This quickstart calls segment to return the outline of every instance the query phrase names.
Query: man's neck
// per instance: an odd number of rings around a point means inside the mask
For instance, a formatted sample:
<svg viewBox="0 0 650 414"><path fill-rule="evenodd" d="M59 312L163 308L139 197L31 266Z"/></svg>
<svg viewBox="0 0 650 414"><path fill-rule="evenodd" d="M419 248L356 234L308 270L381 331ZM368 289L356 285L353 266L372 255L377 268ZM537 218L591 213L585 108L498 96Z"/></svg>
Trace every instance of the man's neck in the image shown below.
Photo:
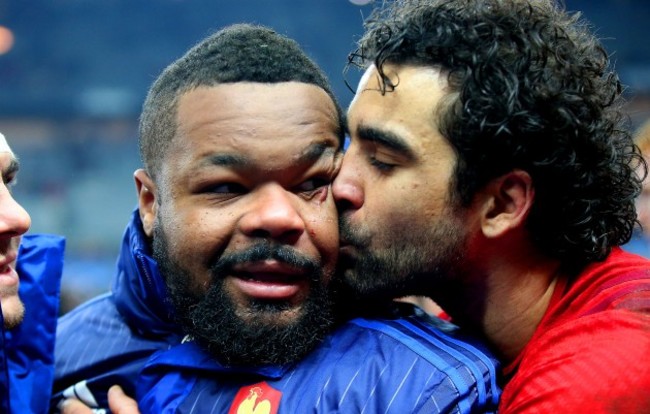
<svg viewBox="0 0 650 414"><path fill-rule="evenodd" d="M455 323L482 333L502 361L506 364L514 360L531 338L547 310L557 282L559 263L539 258L534 260L529 256L525 259L503 256L484 265L480 273L470 279L476 283L463 286L453 300L446 304L439 302Z"/></svg>
<svg viewBox="0 0 650 414"><path fill-rule="evenodd" d="M519 354L532 337L548 308L557 282L556 272L551 270L537 272L533 271L526 271L500 281L492 290L488 304L493 304L486 307L484 317L482 321L482 329L488 339L493 345L504 363L512 362Z"/></svg>

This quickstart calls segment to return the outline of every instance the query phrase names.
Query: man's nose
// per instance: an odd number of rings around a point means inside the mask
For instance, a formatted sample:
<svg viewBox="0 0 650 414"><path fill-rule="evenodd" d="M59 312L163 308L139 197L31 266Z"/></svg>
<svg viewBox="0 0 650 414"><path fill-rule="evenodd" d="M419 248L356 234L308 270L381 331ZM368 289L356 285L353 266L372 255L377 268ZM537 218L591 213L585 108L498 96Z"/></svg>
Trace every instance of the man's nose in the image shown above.
<svg viewBox="0 0 650 414"><path fill-rule="evenodd" d="M355 165L354 154L348 151L345 155L339 172L332 185L332 192L338 208L341 211L352 209L359 209L363 204L364 197L363 186L363 177L360 169Z"/></svg>
<svg viewBox="0 0 650 414"><path fill-rule="evenodd" d="M15 200L9 191L3 184L0 193L0 235L5 236L18 236L24 234L29 228L31 224L31 218L24 208Z"/></svg>
<svg viewBox="0 0 650 414"><path fill-rule="evenodd" d="M268 237L278 239L290 237L297 237L305 231L305 223L299 209L299 201L295 195L278 184L270 184L258 190L250 209L242 218L240 223L240 227L243 233L251 237Z"/></svg>

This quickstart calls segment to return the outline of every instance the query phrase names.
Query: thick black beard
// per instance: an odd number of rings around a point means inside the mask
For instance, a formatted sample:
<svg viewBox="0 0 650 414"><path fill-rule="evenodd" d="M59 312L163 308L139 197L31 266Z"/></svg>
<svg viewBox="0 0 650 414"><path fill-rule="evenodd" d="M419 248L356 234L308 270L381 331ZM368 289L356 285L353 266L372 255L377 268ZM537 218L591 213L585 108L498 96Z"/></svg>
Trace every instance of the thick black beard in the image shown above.
<svg viewBox="0 0 650 414"><path fill-rule="evenodd" d="M298 255L290 248L263 243L238 253L218 258L211 270L212 278L208 292L197 292L192 286L191 275L170 257L167 239L159 225L154 228L153 255L166 282L170 299L174 308L177 322L183 329L222 364L240 366L282 365L298 361L314 349L334 327L334 306L328 289L322 284L323 276L317 263ZM272 258L308 270L311 276L310 293L291 324L277 324L277 315L290 307L287 303L270 301L253 301L243 315L239 315L235 304L224 289L224 278L235 263Z"/></svg>

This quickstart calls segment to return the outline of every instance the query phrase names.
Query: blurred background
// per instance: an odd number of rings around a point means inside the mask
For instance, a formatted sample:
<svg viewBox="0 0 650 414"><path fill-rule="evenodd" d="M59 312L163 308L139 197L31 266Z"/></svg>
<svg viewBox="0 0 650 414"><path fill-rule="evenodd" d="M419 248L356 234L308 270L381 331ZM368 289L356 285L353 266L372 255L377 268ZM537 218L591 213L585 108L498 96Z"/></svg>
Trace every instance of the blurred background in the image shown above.
<svg viewBox="0 0 650 414"><path fill-rule="evenodd" d="M373 8L371 0L0 0L0 128L21 160L22 168L14 194L31 214L33 222L31 231L64 234L68 240L63 285L63 312L89 297L108 290L123 231L136 202L132 173L140 164L137 149L137 122L142 102L149 86L166 65L182 55L190 46L220 27L237 22L248 22L268 25L296 40L326 71L342 105L347 106L353 95L345 85L345 79L355 87L360 75L355 71L343 75L347 55L362 32L362 20ZM629 114L634 128L650 117L650 3L645 0L565 0L567 10L582 12L613 56L613 62L626 88Z"/></svg>

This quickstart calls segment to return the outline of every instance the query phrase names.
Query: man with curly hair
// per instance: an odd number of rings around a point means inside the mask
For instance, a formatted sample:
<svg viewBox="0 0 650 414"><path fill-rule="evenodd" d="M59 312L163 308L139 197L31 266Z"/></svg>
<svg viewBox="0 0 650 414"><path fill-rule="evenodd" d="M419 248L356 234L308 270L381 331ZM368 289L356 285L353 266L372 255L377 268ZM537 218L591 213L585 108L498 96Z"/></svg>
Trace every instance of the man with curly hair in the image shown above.
<svg viewBox="0 0 650 414"><path fill-rule="evenodd" d="M366 31L350 60L366 69L348 112L350 144L332 189L340 211L341 265L345 280L362 296L389 297L426 294L440 305L457 324L482 333L505 364L506 384L499 410L503 413L642 413L650 408L650 262L622 251L619 246L629 240L636 222L635 199L639 193L645 165L623 122L620 80L610 71L607 53L583 20L550 1L524 0L391 1L373 13L366 23Z"/></svg>

